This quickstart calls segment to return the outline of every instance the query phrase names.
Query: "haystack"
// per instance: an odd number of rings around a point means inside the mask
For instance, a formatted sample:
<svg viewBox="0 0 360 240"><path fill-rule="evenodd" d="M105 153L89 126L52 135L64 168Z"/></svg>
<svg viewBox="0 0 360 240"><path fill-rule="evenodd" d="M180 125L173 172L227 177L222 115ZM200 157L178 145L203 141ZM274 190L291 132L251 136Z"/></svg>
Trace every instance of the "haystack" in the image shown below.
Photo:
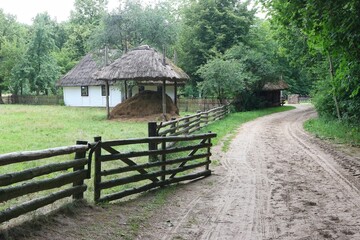
<svg viewBox="0 0 360 240"><path fill-rule="evenodd" d="M161 116L162 112L162 94L158 92L152 91L143 91L130 98L119 104L112 110L110 114L110 118L140 118L157 115ZM176 106L168 95L166 95L166 111L167 115L173 116L178 116L179 112L178 108Z"/></svg>

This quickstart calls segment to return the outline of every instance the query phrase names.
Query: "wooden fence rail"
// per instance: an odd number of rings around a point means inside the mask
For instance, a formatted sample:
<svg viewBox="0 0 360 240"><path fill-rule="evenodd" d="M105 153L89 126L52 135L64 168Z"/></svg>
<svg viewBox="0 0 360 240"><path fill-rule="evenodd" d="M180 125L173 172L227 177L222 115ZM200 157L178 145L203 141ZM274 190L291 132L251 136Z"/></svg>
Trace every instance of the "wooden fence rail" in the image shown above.
<svg viewBox="0 0 360 240"><path fill-rule="evenodd" d="M48 205L60 199L72 196L75 199L82 199L84 191L88 188L84 183L84 180L89 177L89 168L85 170L85 166L89 164L89 160L85 157L88 149L87 142L78 141L76 146L54 148L41 151L35 151L23 152L0 155L0 166L4 167L10 165L17 165L16 169L23 168L20 171L0 174L0 202L7 202L16 198L20 198L30 194L38 194L30 199L32 200L13 206L12 201L9 208L0 211L0 223L4 222L40 208ZM56 156L66 155L75 153L75 159L66 161L59 163L50 163L46 162L39 166L27 168L24 162L45 160ZM73 185L65 189L55 190L69 184ZM46 190L52 190L48 193L46 191L41 197L39 193ZM38 177L42 178L33 180ZM17 183L23 183L15 185Z"/></svg>
<svg viewBox="0 0 360 240"><path fill-rule="evenodd" d="M177 119L174 119L170 121L157 123L149 123L149 137L156 136L177 136L187 134L191 134L210 123L221 119L225 117L229 112L229 105L226 105L219 107L203 112L199 112L196 114Z"/></svg>
<svg viewBox="0 0 360 240"><path fill-rule="evenodd" d="M29 95L10 95L6 96L2 96L0 99L0 103L9 104L16 104L35 105L59 105L63 103L63 97L58 95L41 95L37 96Z"/></svg>
<svg viewBox="0 0 360 240"><path fill-rule="evenodd" d="M94 196L95 202L107 202L137 193L179 182L208 176L212 173L209 168L212 144L211 139L217 136L213 133L206 134L175 136L163 136L102 142L100 137L95 138L95 143L91 144L84 141L78 141L76 146L61 147L44 150L13 153L0 155L0 203L5 203L0 208L0 224L53 203L58 200L72 196L73 199L83 199L87 186L84 181L91 177L91 160L93 153L95 162L94 187ZM148 150L147 146L152 144L159 145L159 149ZM173 141L181 143L175 147L168 147ZM153 156L157 161L148 163L149 156ZM74 159L69 159L67 155L76 153ZM190 124L198 124L188 117ZM136 150L129 150L132 146ZM199 120L201 115L196 115Z"/></svg>
<svg viewBox="0 0 360 240"><path fill-rule="evenodd" d="M100 137L96 138L97 148L95 151L95 159L94 198L95 202L106 202L114 200L137 193L149 190L153 188L160 187L181 181L194 179L207 176L211 174L209 167L211 154L210 147L212 146L211 139L217 136L212 133L187 136L157 137L102 142ZM141 151L142 150L128 151L121 151L117 149L128 145L141 144L152 144L161 144L161 149ZM167 142L183 142L182 146L167 148ZM148 157L155 155L161 157L155 162L147 162ZM197 169L205 165L205 170L188 173L189 170ZM109 169L104 165L108 162L118 162L115 164L111 165ZM109 194L103 194L103 190L111 189ZM200 143L193 142L200 140Z"/></svg>

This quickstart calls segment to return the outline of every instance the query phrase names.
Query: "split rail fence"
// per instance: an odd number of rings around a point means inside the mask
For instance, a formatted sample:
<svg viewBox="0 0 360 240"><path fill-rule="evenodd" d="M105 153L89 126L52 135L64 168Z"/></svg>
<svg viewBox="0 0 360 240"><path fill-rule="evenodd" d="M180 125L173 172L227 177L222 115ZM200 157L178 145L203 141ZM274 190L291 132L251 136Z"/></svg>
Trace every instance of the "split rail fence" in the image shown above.
<svg viewBox="0 0 360 240"><path fill-rule="evenodd" d="M18 165L12 169L22 169L16 172L0 173L0 202L2 203L17 199L16 203L10 202L11 207L4 210L0 211L0 223L10 220L24 214L38 209L53 203L58 200L71 196L75 199L82 199L87 187L84 183L84 180L90 177L90 169L85 169L85 166L90 164L86 156L88 148L87 142L79 142L75 146L54 148L40 151L34 151L15 153L0 155L0 167L4 170L6 166L13 165ZM53 157L68 155L75 152L75 159L64 161L60 163L54 163ZM40 161L46 159L42 166L32 167L31 162ZM71 184L72 186L65 186Z"/></svg>
<svg viewBox="0 0 360 240"><path fill-rule="evenodd" d="M107 202L152 189L157 187L161 187L183 181L209 176L212 172L209 168L211 152L210 149L212 145L211 139L217 136L213 133L186 136L164 137L158 137L112 141L101 142L101 138L96 138L95 141L98 147L95 152L95 165L94 198L95 202ZM141 145L135 149L145 148L150 144L161 144L161 149L149 150L126 150L127 146L132 145ZM181 142L184 143L177 147L167 147L168 142ZM150 162L146 161L152 156L159 156L158 161ZM111 164L107 168L106 163L117 162L117 164ZM103 190L109 190L108 193L102 194ZM201 167L206 167L202 170L195 170ZM119 147L125 148L125 150L118 150ZM193 142L200 141L200 143ZM102 178L107 177L107 179Z"/></svg>
<svg viewBox="0 0 360 240"><path fill-rule="evenodd" d="M0 155L0 203L5 203L0 210L0 223L4 222L44 207L64 198L83 199L87 187L85 180L91 178L91 167L92 157L94 153L95 164L94 169L94 202L107 202L119 199L137 193L183 181L192 180L208 176L212 173L209 168L212 144L211 139L216 137L216 133L189 135L210 123L223 118L230 112L227 105L190 116L158 124L153 122L149 124L149 138L108 141L102 141L100 137L96 137L94 143L90 144L84 141L79 141L73 146L48 149L40 151L19 152ZM75 153L75 159L69 161L68 156ZM175 143L179 143L175 148Z"/></svg>
<svg viewBox="0 0 360 240"><path fill-rule="evenodd" d="M4 204L0 209L0 223L4 222L44 207L64 198L82 199L89 183L85 180L91 178L91 169L94 168L94 202L106 202L159 187L183 181L195 179L211 175L209 167L211 153L210 149L212 145L211 140L217 134L211 133L186 136L158 137L109 141L102 142L100 137L95 138L95 143L79 141L73 146L48 149L40 151L19 152L0 155L0 203ZM183 142L179 146L170 148L166 147L168 142ZM162 145L161 149L151 150L147 149L150 144ZM148 162L149 156L157 156L157 162ZM91 159L94 154L95 166L91 168ZM69 160L69 154L75 154L75 159Z"/></svg>
<svg viewBox="0 0 360 240"><path fill-rule="evenodd" d="M196 114L177 119L173 119L170 121L157 123L155 122L149 122L149 137L158 136L175 136L191 134L205 126L215 121L219 120L223 118L230 112L229 105L223 105L225 106L218 107L207 111L201 112L200 111Z"/></svg>

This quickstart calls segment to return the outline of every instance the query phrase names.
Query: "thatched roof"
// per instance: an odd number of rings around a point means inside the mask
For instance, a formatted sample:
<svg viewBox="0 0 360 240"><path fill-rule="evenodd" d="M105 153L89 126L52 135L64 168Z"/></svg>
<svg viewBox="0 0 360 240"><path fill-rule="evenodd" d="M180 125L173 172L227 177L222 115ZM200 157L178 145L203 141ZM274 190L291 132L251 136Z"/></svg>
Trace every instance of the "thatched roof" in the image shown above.
<svg viewBox="0 0 360 240"><path fill-rule="evenodd" d="M142 82L146 81L155 82L164 80L173 81L185 81L190 78L185 72L174 64L168 59L166 59L166 65L163 64L163 55L159 53L154 49L146 45L134 49L125 54L111 64L105 67L96 73L95 74L95 78L99 80L129 80L142 81Z"/></svg>
<svg viewBox="0 0 360 240"><path fill-rule="evenodd" d="M270 91L279 90L283 90L288 88L288 84L282 80L280 80L276 82L269 82L264 85L262 89L264 91Z"/></svg>
<svg viewBox="0 0 360 240"><path fill-rule="evenodd" d="M99 81L94 78L94 73L98 71L99 67L97 63L94 59L92 55L93 54L87 54L85 57L80 60L78 64L60 79L59 80L56 85L59 86L65 87L70 86L92 86L105 85L104 81Z"/></svg>

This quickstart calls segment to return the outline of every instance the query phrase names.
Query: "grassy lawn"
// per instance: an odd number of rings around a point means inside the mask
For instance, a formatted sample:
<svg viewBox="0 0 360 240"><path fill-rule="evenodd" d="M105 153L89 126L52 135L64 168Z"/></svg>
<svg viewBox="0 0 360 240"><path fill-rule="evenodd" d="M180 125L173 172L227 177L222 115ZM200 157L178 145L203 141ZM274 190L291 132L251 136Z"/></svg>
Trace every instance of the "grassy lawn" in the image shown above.
<svg viewBox="0 0 360 240"><path fill-rule="evenodd" d="M147 136L147 124L143 122L117 121L106 121L106 109L98 108L81 108L58 106L35 106L13 105L0 105L0 128L2 132L2 136L0 140L0 154L17 151L37 150L55 147L74 145L77 140L93 141L94 136L102 136L103 140L107 140L133 138L143 137Z"/></svg>
<svg viewBox="0 0 360 240"><path fill-rule="evenodd" d="M95 136L102 136L103 140L108 140L147 137L147 122L113 121L106 120L106 113L104 108L82 108L58 106L36 106L14 105L0 105L0 129L2 129L2 136L0 140L0 154L18 151L38 150L55 147L74 145L77 140L83 140L92 142ZM224 136L229 133L233 133L236 128L243 123L268 114L292 109L292 107L280 107L248 112L235 113L231 114L223 120L212 124L202 130L201 132L211 131L218 134L215 143Z"/></svg>
<svg viewBox="0 0 360 240"><path fill-rule="evenodd" d="M337 121L338 120L330 120L322 118L318 118L316 119L312 119L305 122L304 127L306 130L314 134L318 137L322 139L327 139L339 144L346 144L354 146L360 146L360 125L353 125Z"/></svg>

